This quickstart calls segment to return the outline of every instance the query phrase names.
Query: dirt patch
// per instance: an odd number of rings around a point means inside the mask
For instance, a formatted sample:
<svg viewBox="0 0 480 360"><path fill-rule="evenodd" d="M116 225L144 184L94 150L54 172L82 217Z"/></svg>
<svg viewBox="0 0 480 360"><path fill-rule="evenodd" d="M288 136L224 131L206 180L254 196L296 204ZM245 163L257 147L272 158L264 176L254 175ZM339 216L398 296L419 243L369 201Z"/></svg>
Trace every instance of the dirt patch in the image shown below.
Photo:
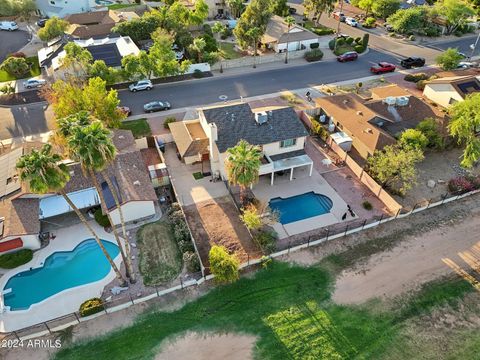
<svg viewBox="0 0 480 360"><path fill-rule="evenodd" d="M251 237L248 231L239 218L239 213L229 196L225 196L183 207L189 225L196 243L203 265L208 267L208 253L212 245L221 245L228 249L229 252L235 254L241 262L246 262L250 254L256 254L258 250Z"/></svg>
<svg viewBox="0 0 480 360"><path fill-rule="evenodd" d="M166 344L162 351L155 357L155 360L186 360L190 359L201 360L221 360L225 359L234 360L248 360L253 359L252 353L252 349L256 339L254 336L241 335L235 334L200 334L189 332L185 336L178 338L171 342Z"/></svg>

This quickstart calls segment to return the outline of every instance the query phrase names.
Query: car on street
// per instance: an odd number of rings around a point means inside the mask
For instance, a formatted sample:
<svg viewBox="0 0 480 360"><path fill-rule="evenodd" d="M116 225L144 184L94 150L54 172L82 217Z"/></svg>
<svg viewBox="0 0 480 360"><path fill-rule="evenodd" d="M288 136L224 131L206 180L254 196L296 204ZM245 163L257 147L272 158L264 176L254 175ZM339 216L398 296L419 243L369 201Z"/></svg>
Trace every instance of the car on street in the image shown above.
<svg viewBox="0 0 480 360"><path fill-rule="evenodd" d="M381 74L395 71L396 67L396 66L390 63L384 62L379 62L378 64L371 67L370 70L372 73L377 74Z"/></svg>
<svg viewBox="0 0 480 360"><path fill-rule="evenodd" d="M177 45L178 44L173 44L172 46L172 50L175 52L176 60L182 60L184 57L184 50Z"/></svg>
<svg viewBox="0 0 480 360"><path fill-rule="evenodd" d="M467 61L462 61L457 65L457 69L466 69L476 67L477 64L473 62Z"/></svg>
<svg viewBox="0 0 480 360"><path fill-rule="evenodd" d="M0 21L0 30L4 30L11 31L18 30L18 26L16 22L12 21Z"/></svg>
<svg viewBox="0 0 480 360"><path fill-rule="evenodd" d="M148 91L152 89L153 87L153 85L151 81L149 80L141 80L129 85L129 90L132 92L134 92L146 90Z"/></svg>
<svg viewBox="0 0 480 360"><path fill-rule="evenodd" d="M340 20L341 22L345 22L346 18L345 14L341 12L337 11L335 12L333 12L333 18L337 20Z"/></svg>
<svg viewBox="0 0 480 360"><path fill-rule="evenodd" d="M127 116L127 117L131 115L132 113L131 109L129 107L125 106L119 106L117 107L118 111L119 111Z"/></svg>
<svg viewBox="0 0 480 360"><path fill-rule="evenodd" d="M24 80L23 84L26 89L38 88L46 84L46 80L42 79L29 79L25 81Z"/></svg>
<svg viewBox="0 0 480 360"><path fill-rule="evenodd" d="M358 27L358 23L356 19L349 17L348 16L345 20L345 23L350 26L354 27Z"/></svg>
<svg viewBox="0 0 480 360"><path fill-rule="evenodd" d="M296 14L297 10L295 9L297 8L289 7L289 14L292 15Z"/></svg>
<svg viewBox="0 0 480 360"><path fill-rule="evenodd" d="M358 53L354 51L348 51L350 52L346 52L343 54L338 56L337 59L338 62L344 62L353 61L357 60L358 56Z"/></svg>
<svg viewBox="0 0 480 360"><path fill-rule="evenodd" d="M158 111L169 110L171 107L170 103L166 101L152 101L144 105L144 111L147 113L157 112Z"/></svg>
<svg viewBox="0 0 480 360"><path fill-rule="evenodd" d="M401 60L401 66L405 68L409 69L413 67L421 67L425 65L425 59L420 57L408 57L408 58Z"/></svg>
<svg viewBox="0 0 480 360"><path fill-rule="evenodd" d="M41 19L37 20L36 24L41 28L45 27L46 22L50 19L47 18L39 18Z"/></svg>

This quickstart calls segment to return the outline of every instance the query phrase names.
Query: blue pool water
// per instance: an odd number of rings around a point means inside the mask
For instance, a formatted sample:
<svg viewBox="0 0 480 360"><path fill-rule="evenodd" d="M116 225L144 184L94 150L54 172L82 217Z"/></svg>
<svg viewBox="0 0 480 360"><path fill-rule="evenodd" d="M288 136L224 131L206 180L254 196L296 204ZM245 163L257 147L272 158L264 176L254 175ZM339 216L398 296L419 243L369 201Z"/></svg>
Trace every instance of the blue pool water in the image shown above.
<svg viewBox="0 0 480 360"><path fill-rule="evenodd" d="M109 273L111 267L100 248L94 239L89 239L80 243L74 250L66 252L56 252L46 258L43 267L21 272L9 279L3 290L12 289L10 293L4 295L4 303L12 310L23 310L27 309L32 305L60 292L67 289L101 280ZM118 246L108 241L102 240L102 242L112 258L114 258L119 254L119 250Z"/></svg>
<svg viewBox="0 0 480 360"><path fill-rule="evenodd" d="M95 0L95 3L99 5L110 5L114 3L113 1L109 0Z"/></svg>
<svg viewBox="0 0 480 360"><path fill-rule="evenodd" d="M324 195L317 194L313 192L310 192L295 196L286 198L275 198L270 200L269 206L273 211L277 211L279 214L279 219L282 224L286 224L316 216L329 213L333 205L332 199Z"/></svg>

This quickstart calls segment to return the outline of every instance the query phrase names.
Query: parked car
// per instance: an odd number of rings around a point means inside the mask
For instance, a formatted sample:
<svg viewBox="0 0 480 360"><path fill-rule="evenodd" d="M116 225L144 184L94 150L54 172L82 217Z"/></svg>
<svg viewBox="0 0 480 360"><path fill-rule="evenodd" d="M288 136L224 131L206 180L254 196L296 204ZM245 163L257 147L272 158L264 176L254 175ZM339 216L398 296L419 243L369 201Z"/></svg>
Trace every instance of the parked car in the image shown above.
<svg viewBox="0 0 480 360"><path fill-rule="evenodd" d="M177 45L178 44L173 44L172 47L172 49L175 53L176 58L178 61L183 59L184 57L184 50Z"/></svg>
<svg viewBox="0 0 480 360"><path fill-rule="evenodd" d="M401 66L405 68L409 69L413 67L421 67L425 65L425 59L420 57L408 57L408 58L401 60Z"/></svg>
<svg viewBox="0 0 480 360"><path fill-rule="evenodd" d="M462 61L457 65L457 69L466 69L476 67L477 64L473 62L466 61Z"/></svg>
<svg viewBox="0 0 480 360"><path fill-rule="evenodd" d="M0 24L0 30L2 30L13 31L18 29L18 26L16 22L12 21L1 21Z"/></svg>
<svg viewBox="0 0 480 360"><path fill-rule="evenodd" d="M42 79L29 79L23 82L24 87L28 89L41 87L42 86L46 84L46 80Z"/></svg>
<svg viewBox="0 0 480 360"><path fill-rule="evenodd" d="M41 18L36 22L37 26L38 26L42 28L45 27L46 22L50 19L47 18Z"/></svg>
<svg viewBox="0 0 480 360"><path fill-rule="evenodd" d="M337 61L342 62L355 61L358 57L358 53L354 51L350 51L338 56L337 59Z"/></svg>
<svg viewBox="0 0 480 360"><path fill-rule="evenodd" d="M148 91L152 89L153 87L153 85L151 81L149 80L140 80L133 84L129 85L129 90L132 92L134 92L146 90Z"/></svg>
<svg viewBox="0 0 480 360"><path fill-rule="evenodd" d="M381 62L376 65L371 67L370 70L372 73L376 74L380 74L384 73L391 72L395 71L396 67L396 66L390 63L385 62Z"/></svg>
<svg viewBox="0 0 480 360"><path fill-rule="evenodd" d="M389 32L394 32L394 29L392 25L385 23L384 25L385 29Z"/></svg>
<svg viewBox="0 0 480 360"><path fill-rule="evenodd" d="M130 114L132 113L130 108L126 106L118 106L117 109L128 117L128 116L132 115Z"/></svg>
<svg viewBox="0 0 480 360"><path fill-rule="evenodd" d="M345 14L341 12L337 11L335 12L333 12L333 18L338 20L339 18L341 22L345 22L346 18Z"/></svg>
<svg viewBox="0 0 480 360"><path fill-rule="evenodd" d="M171 107L170 103L166 101L153 101L144 105L144 111L148 113L166 110L170 109Z"/></svg>
<svg viewBox="0 0 480 360"><path fill-rule="evenodd" d="M292 15L296 14L297 10L295 9L297 8L289 7L289 14Z"/></svg>
<svg viewBox="0 0 480 360"><path fill-rule="evenodd" d="M345 20L345 23L350 26L354 27L358 27L358 23L356 19L349 17L348 16Z"/></svg>

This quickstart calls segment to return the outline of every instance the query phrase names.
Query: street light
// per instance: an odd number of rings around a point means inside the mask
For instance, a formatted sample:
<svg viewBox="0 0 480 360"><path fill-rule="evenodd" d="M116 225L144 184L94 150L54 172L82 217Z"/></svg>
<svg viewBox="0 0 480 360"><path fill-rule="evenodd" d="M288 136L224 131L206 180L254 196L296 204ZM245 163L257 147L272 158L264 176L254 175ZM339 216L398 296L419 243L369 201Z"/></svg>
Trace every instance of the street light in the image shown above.
<svg viewBox="0 0 480 360"><path fill-rule="evenodd" d="M470 49L472 50L471 53L470 60L473 57L474 53L480 38L480 33L479 33L475 42L475 43L470 45Z"/></svg>

